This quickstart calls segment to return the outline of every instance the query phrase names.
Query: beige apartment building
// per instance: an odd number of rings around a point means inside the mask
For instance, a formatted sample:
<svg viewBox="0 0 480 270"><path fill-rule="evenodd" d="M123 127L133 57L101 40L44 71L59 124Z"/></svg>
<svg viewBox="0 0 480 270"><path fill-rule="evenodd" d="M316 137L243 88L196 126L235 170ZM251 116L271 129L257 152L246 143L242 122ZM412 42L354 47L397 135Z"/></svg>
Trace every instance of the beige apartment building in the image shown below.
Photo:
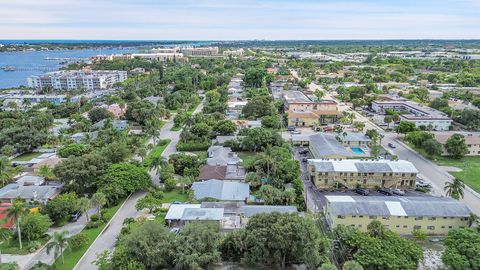
<svg viewBox="0 0 480 270"><path fill-rule="evenodd" d="M467 145L468 151L465 156L480 156L480 134L468 133L464 134L462 133L458 133L463 135L464 136L466 145ZM442 146L443 151L442 155L448 155L448 153L444 147L447 141L453 134L457 133L459 132L450 132L446 133L437 133L435 134L435 138Z"/></svg>
<svg viewBox="0 0 480 270"><path fill-rule="evenodd" d="M386 187L389 188L414 188L416 179L418 172L416 168L411 162L403 160L394 161L386 160L365 160L347 159L343 160L315 159L308 159L308 168L309 178L316 187L320 189L328 189L339 185L345 188L352 189L359 187L370 188Z"/></svg>
<svg viewBox="0 0 480 270"><path fill-rule="evenodd" d="M334 123L341 115L336 102L332 100L313 101L303 93L299 91L284 91L283 96L285 107L288 117L288 126L313 126L322 123Z"/></svg>
<svg viewBox="0 0 480 270"><path fill-rule="evenodd" d="M450 198L426 196L406 197L380 196L326 196L327 201L324 210L327 221L332 229L340 225L356 228L362 231L366 231L368 226L372 221L377 220L381 222L384 227L403 235L411 235L413 230L417 229L425 232L430 235L446 235L449 230L468 227L470 211L466 205L459 201Z"/></svg>

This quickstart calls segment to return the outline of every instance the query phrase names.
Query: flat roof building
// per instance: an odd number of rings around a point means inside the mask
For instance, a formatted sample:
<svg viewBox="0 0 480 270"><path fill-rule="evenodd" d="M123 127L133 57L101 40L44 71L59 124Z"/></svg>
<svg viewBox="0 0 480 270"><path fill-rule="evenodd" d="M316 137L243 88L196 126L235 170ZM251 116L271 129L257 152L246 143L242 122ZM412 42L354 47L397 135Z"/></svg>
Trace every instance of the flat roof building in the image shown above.
<svg viewBox="0 0 480 270"><path fill-rule="evenodd" d="M374 220L380 221L384 227L403 235L410 235L416 229L424 231L428 234L433 235L446 235L449 230L468 227L468 219L471 212L466 205L459 201L445 197L422 196L412 197L372 196L325 196L327 201L325 208L325 214L327 221L332 228L341 225L356 228L362 231L366 231L368 225Z"/></svg>
<svg viewBox="0 0 480 270"><path fill-rule="evenodd" d="M357 160L353 159L341 160L315 159L308 159L308 171L310 179L317 188L332 188L338 185L347 188L352 189L360 186L370 188L382 187L393 188L414 188L416 179L418 172L416 168L411 162L403 160L394 161L388 160Z"/></svg>
<svg viewBox="0 0 480 270"><path fill-rule="evenodd" d="M76 71L59 71L47 73L39 76L33 75L28 78L28 86L33 88L42 89L48 87L57 90L72 90L76 89L95 90L106 89L111 87L116 83L125 81L127 78L127 72L119 70L100 70L90 71L78 70Z"/></svg>

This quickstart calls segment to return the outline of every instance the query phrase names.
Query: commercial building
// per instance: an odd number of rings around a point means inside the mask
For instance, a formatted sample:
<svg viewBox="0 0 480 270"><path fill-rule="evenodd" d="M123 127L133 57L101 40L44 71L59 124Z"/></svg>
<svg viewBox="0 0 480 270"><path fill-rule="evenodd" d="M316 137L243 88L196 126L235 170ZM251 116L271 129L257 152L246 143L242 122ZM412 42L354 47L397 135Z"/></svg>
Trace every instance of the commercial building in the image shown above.
<svg viewBox="0 0 480 270"><path fill-rule="evenodd" d="M186 62L189 60L183 56L185 55L181 53L137 53L130 56L133 58L141 58L149 60L154 60L164 62L170 61L175 62Z"/></svg>
<svg viewBox="0 0 480 270"><path fill-rule="evenodd" d="M181 51L184 55L189 56L207 56L218 55L219 53L219 48L217 47L197 47L199 48L193 47L188 47L186 48L182 48Z"/></svg>
<svg viewBox="0 0 480 270"><path fill-rule="evenodd" d="M331 228L341 225L357 228L362 231L366 231L369 224L374 220L380 221L384 227L403 235L411 235L413 230L421 230L430 235L446 235L449 230L468 227L470 211L466 205L459 201L445 197L420 196L414 197L372 196L326 196L325 216Z"/></svg>
<svg viewBox="0 0 480 270"><path fill-rule="evenodd" d="M111 87L116 83L125 81L127 78L127 72L118 70L110 71L80 71L60 71L47 73L39 76L30 76L28 79L28 86L34 88L40 89L48 87L58 90L69 90L78 89L93 90L106 89Z"/></svg>
<svg viewBox="0 0 480 270"><path fill-rule="evenodd" d="M367 188L387 187L388 188L414 188L418 172L416 168L411 162L403 160L394 161L388 160L356 160L352 159L342 160L334 160L308 159L308 170L309 178L315 185L318 188L326 189L339 186L351 189L355 188L359 186Z"/></svg>
<svg viewBox="0 0 480 270"><path fill-rule="evenodd" d="M284 139L288 139L289 136L291 141L295 145L308 146L312 155L316 159L343 159L351 157L370 157L370 149L368 145L371 139L360 133L348 133L344 135L337 136L336 134L326 133L319 133L312 135L287 135Z"/></svg>
<svg viewBox="0 0 480 270"><path fill-rule="evenodd" d="M445 145L447 141L453 134L457 133L463 135L465 139L465 144L467 145L468 151L465 156L480 156L480 133L465 133L453 132L449 132L447 133L435 133L435 138L442 146L443 151L442 155L448 155L448 153L445 148Z"/></svg>
<svg viewBox="0 0 480 270"><path fill-rule="evenodd" d="M288 116L288 126L310 126L327 123L335 123L341 114L335 101L331 100L313 101L303 93L299 91L285 91L283 94L284 105Z"/></svg>
<svg viewBox="0 0 480 270"><path fill-rule="evenodd" d="M422 126L428 129L429 127L433 130L440 131L449 131L452 121L446 114L437 110L412 101L405 101L397 100L395 101L373 101L371 106L372 110L378 113L385 113L386 110L392 110L401 113L401 121L406 121L415 123L416 127L420 127Z"/></svg>

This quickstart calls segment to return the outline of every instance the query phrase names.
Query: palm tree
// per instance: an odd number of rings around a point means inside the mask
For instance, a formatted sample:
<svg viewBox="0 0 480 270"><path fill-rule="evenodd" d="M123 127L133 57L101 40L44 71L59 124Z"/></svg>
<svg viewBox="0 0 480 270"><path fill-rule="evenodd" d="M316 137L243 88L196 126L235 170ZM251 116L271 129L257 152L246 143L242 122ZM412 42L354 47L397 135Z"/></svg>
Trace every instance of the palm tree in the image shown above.
<svg viewBox="0 0 480 270"><path fill-rule="evenodd" d="M17 234L18 236L20 250L21 249L23 248L21 236L21 225L20 225L22 217L23 217L30 211L25 207L25 203L24 201L19 199L15 199L11 207L6 209L7 218L8 218L13 221L16 225Z"/></svg>
<svg viewBox="0 0 480 270"><path fill-rule="evenodd" d="M96 208L97 208L97 212L101 218L101 211L102 207L107 203L106 195L101 192L96 192L92 197L90 201L91 201L91 205Z"/></svg>
<svg viewBox="0 0 480 270"><path fill-rule="evenodd" d="M42 165L37 173L37 175L45 178L46 181L51 180L55 178L55 174L54 176L52 169L47 165Z"/></svg>
<svg viewBox="0 0 480 270"><path fill-rule="evenodd" d="M140 157L142 162L143 162L145 157L146 157L148 150L146 147L140 147L139 149L138 147L137 153L139 157Z"/></svg>
<svg viewBox="0 0 480 270"><path fill-rule="evenodd" d="M86 215L87 221L88 223L89 218L88 214L88 210L89 210L91 206L91 202L88 198L84 197L83 197L79 199L78 204L78 209L83 213Z"/></svg>
<svg viewBox="0 0 480 270"><path fill-rule="evenodd" d="M471 213L470 214L470 215L468 219L469 225L469 227L471 227L479 221L479 216L475 215L477 214Z"/></svg>
<svg viewBox="0 0 480 270"><path fill-rule="evenodd" d="M160 157L155 157L152 161L150 168L151 170L155 170L155 171L157 174L160 169L168 164L168 162L165 157L159 156Z"/></svg>
<svg viewBox="0 0 480 270"><path fill-rule="evenodd" d="M13 167L12 168L11 163L9 159L5 157L0 157L0 184L3 186L10 182L14 176L18 173L23 169L21 166Z"/></svg>
<svg viewBox="0 0 480 270"><path fill-rule="evenodd" d="M185 187L190 185L194 183L195 182L195 178L192 176L184 176L179 179L179 183L181 183L182 187L182 193L184 193L185 189Z"/></svg>
<svg viewBox="0 0 480 270"><path fill-rule="evenodd" d="M62 260L62 264L64 264L64 252L67 247L68 249L68 242L69 238L67 237L68 233L68 231L63 231L61 232L55 232L52 237L52 241L49 242L46 247L47 249L47 253L48 255L53 248L54 250L54 254L55 258L57 258L59 253L60 253Z"/></svg>
<svg viewBox="0 0 480 270"><path fill-rule="evenodd" d="M465 185L463 181L459 178L456 178L452 181L454 182L446 182L445 184L444 191L446 191L446 195L457 200L464 197L464 193Z"/></svg>

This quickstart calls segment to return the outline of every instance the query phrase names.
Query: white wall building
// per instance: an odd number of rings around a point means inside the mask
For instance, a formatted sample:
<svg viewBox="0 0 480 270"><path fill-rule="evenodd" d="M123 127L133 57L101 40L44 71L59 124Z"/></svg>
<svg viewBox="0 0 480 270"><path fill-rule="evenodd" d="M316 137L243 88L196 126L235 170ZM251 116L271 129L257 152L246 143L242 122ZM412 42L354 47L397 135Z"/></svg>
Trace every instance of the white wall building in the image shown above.
<svg viewBox="0 0 480 270"><path fill-rule="evenodd" d="M127 77L127 72L118 70L107 71L102 70L94 71L60 71L47 73L39 76L30 76L28 79L28 86L34 88L41 88L50 87L56 90L70 90L83 88L86 90L93 90L106 89L112 87L114 83L126 81Z"/></svg>

